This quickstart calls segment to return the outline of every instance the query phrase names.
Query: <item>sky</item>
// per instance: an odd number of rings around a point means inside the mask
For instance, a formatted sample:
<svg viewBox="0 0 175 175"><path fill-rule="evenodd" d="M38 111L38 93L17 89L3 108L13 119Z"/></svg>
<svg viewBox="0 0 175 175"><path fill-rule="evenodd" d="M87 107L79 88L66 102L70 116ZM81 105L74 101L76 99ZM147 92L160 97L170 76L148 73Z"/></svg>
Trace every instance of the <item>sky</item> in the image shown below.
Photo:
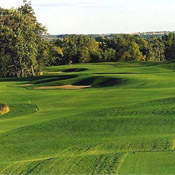
<svg viewBox="0 0 175 175"><path fill-rule="evenodd" d="M48 30L48 34L98 34L121 33L134 33L138 32L159 31L175 31L175 0L31 0L32 5L35 11L38 21L42 23ZM0 6L6 8L17 7L22 5L22 0L0 0Z"/></svg>

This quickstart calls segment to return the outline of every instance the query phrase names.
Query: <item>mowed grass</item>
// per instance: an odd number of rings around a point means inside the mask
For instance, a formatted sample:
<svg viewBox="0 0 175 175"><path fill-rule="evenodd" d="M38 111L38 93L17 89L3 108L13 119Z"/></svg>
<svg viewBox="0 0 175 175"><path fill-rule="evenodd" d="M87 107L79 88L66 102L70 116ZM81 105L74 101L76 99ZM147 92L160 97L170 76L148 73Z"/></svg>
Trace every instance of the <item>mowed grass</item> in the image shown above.
<svg viewBox="0 0 175 175"><path fill-rule="evenodd" d="M120 170L120 175L139 174L166 174L171 175L169 174L174 174L174 169L175 161L174 156L175 158L175 153L173 152L149 152L145 153L140 153L132 154L128 154L123 165Z"/></svg>
<svg viewBox="0 0 175 175"><path fill-rule="evenodd" d="M0 174L160 174L173 174L175 171L172 158L175 152L175 77L175 63L100 63L98 64L80 64L69 66L61 66L45 68L45 75L41 77L36 77L17 79L0 79L0 90L1 94L0 103L7 103L10 107L11 111L7 114L0 116ZM91 88L75 90L66 90L62 89L48 90L37 90L36 87L52 86L71 85L91 85ZM15 85L32 84L30 87L19 87Z"/></svg>

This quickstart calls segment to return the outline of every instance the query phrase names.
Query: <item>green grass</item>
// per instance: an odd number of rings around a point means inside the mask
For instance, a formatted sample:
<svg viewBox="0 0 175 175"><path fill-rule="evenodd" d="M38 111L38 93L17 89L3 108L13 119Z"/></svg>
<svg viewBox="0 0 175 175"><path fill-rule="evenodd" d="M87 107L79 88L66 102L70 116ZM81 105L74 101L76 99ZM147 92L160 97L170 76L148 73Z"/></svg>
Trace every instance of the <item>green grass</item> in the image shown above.
<svg viewBox="0 0 175 175"><path fill-rule="evenodd" d="M158 152L154 153L152 152L150 153L144 153L128 154L128 156L126 158L120 171L120 175L137 174L166 174L171 175L169 174L174 174L174 168L175 162L174 155L175 157L175 152Z"/></svg>
<svg viewBox="0 0 175 175"><path fill-rule="evenodd" d="M69 66L61 66L45 68L45 76L39 77L4 79L0 79L0 90L1 94L0 103L4 103L9 105L11 110L8 114L0 115L0 174L11 174L15 175L22 174L127 174L174 174L175 170L173 156L175 152L175 74L175 63L140 63L109 63L87 64L80 64ZM35 87L66 85L70 84L75 85L91 85L91 88L76 90L66 90L62 89L50 90L36 90ZM19 87L15 85L24 84L34 84L28 87Z"/></svg>

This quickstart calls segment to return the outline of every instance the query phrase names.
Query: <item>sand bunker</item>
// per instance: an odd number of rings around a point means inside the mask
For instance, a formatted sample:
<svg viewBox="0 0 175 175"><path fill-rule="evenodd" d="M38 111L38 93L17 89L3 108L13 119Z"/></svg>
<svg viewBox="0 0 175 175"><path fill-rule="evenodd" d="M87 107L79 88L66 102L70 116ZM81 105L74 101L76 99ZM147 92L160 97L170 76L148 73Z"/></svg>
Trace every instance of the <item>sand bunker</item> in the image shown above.
<svg viewBox="0 0 175 175"><path fill-rule="evenodd" d="M21 87L26 87L34 85L32 84L23 84L21 85L16 85L14 86Z"/></svg>
<svg viewBox="0 0 175 175"><path fill-rule="evenodd" d="M80 89L89 88L92 86L90 85L86 86L82 86L68 85L64 85L62 86L52 86L38 87L34 89L38 89L43 90L56 89L70 89L74 90L75 89Z"/></svg>
<svg viewBox="0 0 175 175"><path fill-rule="evenodd" d="M0 104L0 114L2 115L8 113L10 110L9 106L8 106L4 104Z"/></svg>

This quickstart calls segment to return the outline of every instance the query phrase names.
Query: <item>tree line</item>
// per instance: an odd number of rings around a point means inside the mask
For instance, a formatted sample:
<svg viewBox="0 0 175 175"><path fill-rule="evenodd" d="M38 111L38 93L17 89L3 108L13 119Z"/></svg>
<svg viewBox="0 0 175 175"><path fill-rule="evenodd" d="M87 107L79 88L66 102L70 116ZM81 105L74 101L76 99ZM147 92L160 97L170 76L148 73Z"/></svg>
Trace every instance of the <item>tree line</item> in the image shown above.
<svg viewBox="0 0 175 175"><path fill-rule="evenodd" d="M142 38L136 35L116 35L111 38L100 36L95 38L90 36L82 35L75 35L67 36L62 39L58 39L53 41L46 41L43 36L46 32L45 27L37 21L35 14L30 2L24 0L24 4L16 9L4 9L0 8L0 77L22 77L38 75L44 66L51 66L68 64L81 63L107 62L126 61L175 61L175 34L171 33L160 38L155 37L147 39Z"/></svg>
<svg viewBox="0 0 175 175"><path fill-rule="evenodd" d="M50 51L48 54L48 57L44 65L52 66L53 65L57 65L75 63L90 63L99 62L132 61L153 61L157 62L166 61L175 61L175 33L171 33L160 38L155 37L148 39L141 38L140 36L134 35L116 35L112 38L105 37L101 37L95 38L84 35L74 35L66 37L62 39L58 39L49 43Z"/></svg>

